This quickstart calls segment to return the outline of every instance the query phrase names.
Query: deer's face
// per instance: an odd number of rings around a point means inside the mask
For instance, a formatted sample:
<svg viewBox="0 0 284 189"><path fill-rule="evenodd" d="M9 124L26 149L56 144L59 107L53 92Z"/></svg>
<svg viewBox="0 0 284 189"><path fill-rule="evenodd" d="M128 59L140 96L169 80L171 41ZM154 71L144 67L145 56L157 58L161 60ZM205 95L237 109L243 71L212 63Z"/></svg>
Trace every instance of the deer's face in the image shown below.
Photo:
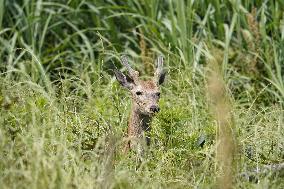
<svg viewBox="0 0 284 189"><path fill-rule="evenodd" d="M115 75L120 84L131 92L132 96L133 102L138 109L142 114L146 114L150 116L154 115L155 113L159 112L160 109L158 104L160 97L160 92L159 87L164 81L166 72L164 72L162 68L163 64L163 58L159 56L157 63L157 68L154 76L152 80L144 81L139 79L139 73L131 68L128 63L126 58L123 58L122 61L123 65L128 69L129 75L127 78L121 71L115 70Z"/></svg>
<svg viewBox="0 0 284 189"><path fill-rule="evenodd" d="M159 88L154 81L150 80L146 81L139 81L138 85L134 85L132 89L130 91L132 95L133 102L138 108L141 113L146 114L151 116L152 115L159 112L160 109L158 104L160 97L160 92Z"/></svg>

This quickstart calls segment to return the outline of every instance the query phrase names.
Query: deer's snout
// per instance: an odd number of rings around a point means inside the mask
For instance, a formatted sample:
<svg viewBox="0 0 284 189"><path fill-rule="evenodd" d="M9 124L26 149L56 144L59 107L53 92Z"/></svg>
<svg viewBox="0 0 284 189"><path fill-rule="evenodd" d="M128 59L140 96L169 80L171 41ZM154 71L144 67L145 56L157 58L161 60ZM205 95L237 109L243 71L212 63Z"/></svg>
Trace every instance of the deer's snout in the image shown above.
<svg viewBox="0 0 284 189"><path fill-rule="evenodd" d="M158 113L160 110L160 108L158 106L154 105L153 104L150 108L150 111L154 113Z"/></svg>

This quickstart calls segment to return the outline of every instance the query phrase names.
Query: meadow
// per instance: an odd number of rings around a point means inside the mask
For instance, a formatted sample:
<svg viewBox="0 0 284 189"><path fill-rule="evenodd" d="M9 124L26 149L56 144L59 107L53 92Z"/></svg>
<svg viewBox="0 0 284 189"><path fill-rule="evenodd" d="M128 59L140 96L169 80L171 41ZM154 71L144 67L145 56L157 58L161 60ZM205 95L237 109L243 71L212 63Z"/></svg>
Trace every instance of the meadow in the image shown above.
<svg viewBox="0 0 284 189"><path fill-rule="evenodd" d="M0 0L0 188L69 188L250 188L284 188L284 114L284 2L280 0L271 1L249 0L148 0L142 1L134 0ZM164 56L167 73L165 84L161 88L160 111L153 120L151 134L152 142L141 162L137 160L137 154L133 152L124 155L122 150L131 106L130 94L118 84L112 71L115 67L124 71L120 61L121 55L128 55L131 65L140 72L145 80L153 74L155 60L159 54Z"/></svg>

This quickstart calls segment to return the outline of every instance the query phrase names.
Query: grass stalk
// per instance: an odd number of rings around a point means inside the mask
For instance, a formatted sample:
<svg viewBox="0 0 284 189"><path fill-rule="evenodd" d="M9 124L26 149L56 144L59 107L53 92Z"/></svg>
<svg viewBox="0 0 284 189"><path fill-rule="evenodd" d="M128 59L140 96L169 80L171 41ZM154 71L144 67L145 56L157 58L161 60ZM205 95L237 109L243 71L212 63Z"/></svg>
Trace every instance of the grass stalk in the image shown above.
<svg viewBox="0 0 284 189"><path fill-rule="evenodd" d="M208 96L213 114L213 116L216 121L217 126L216 141L216 148L217 178L217 182L218 188L225 189L234 188L234 172L235 174L234 165L235 152L236 148L235 143L233 119L231 113L232 111L225 84L222 76L222 72L219 63L221 59L216 53L214 58L208 60L209 73L208 76Z"/></svg>
<svg viewBox="0 0 284 189"><path fill-rule="evenodd" d="M4 4L5 4L4 0L0 0L0 30L2 30L2 26L3 22L2 24L3 20L4 12L5 11Z"/></svg>

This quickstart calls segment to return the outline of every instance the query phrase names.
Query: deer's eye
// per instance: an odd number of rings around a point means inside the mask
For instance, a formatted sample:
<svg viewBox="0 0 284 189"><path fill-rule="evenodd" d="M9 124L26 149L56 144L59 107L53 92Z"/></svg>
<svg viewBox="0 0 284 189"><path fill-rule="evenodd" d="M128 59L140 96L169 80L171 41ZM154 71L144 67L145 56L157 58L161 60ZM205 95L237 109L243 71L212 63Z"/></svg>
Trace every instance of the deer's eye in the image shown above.
<svg viewBox="0 0 284 189"><path fill-rule="evenodd" d="M142 92L141 91L137 91L136 94L137 95L142 95Z"/></svg>
<svg viewBox="0 0 284 189"><path fill-rule="evenodd" d="M156 94L159 98L160 96L160 92L157 92Z"/></svg>

